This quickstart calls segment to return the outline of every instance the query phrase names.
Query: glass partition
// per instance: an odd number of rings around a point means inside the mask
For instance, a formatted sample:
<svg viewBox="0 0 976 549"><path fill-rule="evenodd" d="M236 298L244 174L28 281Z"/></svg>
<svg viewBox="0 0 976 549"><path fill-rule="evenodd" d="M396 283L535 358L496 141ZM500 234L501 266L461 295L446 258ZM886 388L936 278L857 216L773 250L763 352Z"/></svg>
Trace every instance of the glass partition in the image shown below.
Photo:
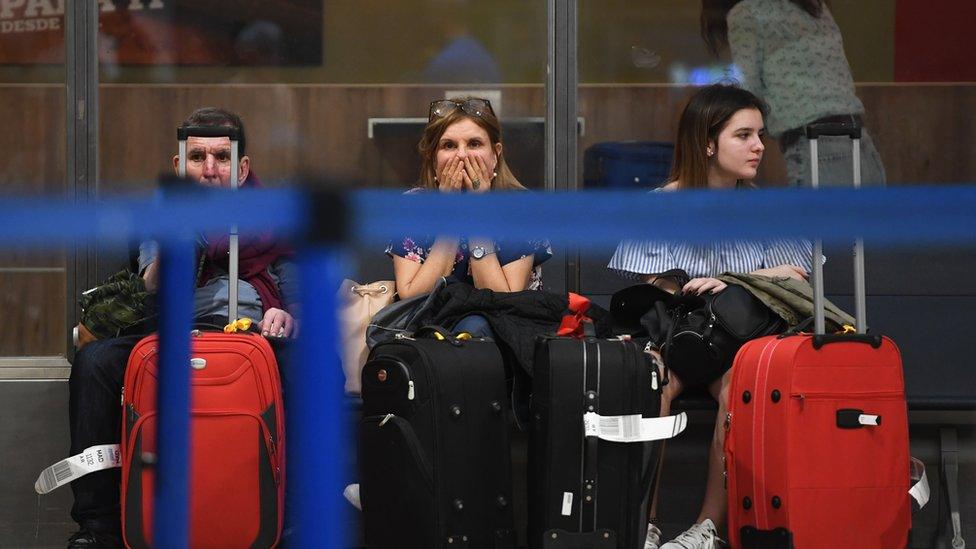
<svg viewBox="0 0 976 549"><path fill-rule="evenodd" d="M721 81L739 81L770 102L772 111L766 122L771 136L757 181L764 186L783 186L797 183L788 173L788 159L779 147L795 138L790 131L821 116L859 114L870 137L864 140L864 168L867 181L874 160L888 185L953 183L976 178L976 167L964 151L971 150L976 137L972 124L960 123L960 113L971 112L976 98L976 74L964 52L969 51L966 23L976 16L976 8L971 2L955 1L933 6L898 0L874 0L828 3L823 16L815 20L793 2L742 1L726 18L716 17L727 26L733 49L721 46L717 55L710 52L701 34L702 5L722 3L673 0L650 3L580 0L580 114L589 121L580 152L591 151L580 185L597 185L595 143L626 141L673 142L680 110L695 86ZM632 184L650 188L655 182L630 180ZM653 156L661 151L647 148L644 152Z"/></svg>
<svg viewBox="0 0 976 549"><path fill-rule="evenodd" d="M0 148L4 153L4 162L0 163L0 192L20 196L65 198L72 195L72 190L65 185L65 137L64 35L62 15L53 6L6 2L0 4L0 118L3 122L3 130L0 134ZM65 320L68 261L63 250L8 249L0 249L0 303L5 319L5 328L0 334L0 364L14 369L0 369L0 377L20 377L28 374L21 366L54 365L66 366L67 328Z"/></svg>
<svg viewBox="0 0 976 549"><path fill-rule="evenodd" d="M161 172L168 171L175 144L172 130L191 110L202 105L222 105L241 114L248 131L248 148L256 172L269 184L300 174L318 176L334 183L358 186L407 188L418 181L419 159L416 148L431 100L451 95L482 95L488 97L503 121L503 135L516 176L532 187L542 187L542 127L545 62L545 3L504 0L488 4L458 0L417 0L402 2L357 2L302 0L262 3L234 1L217 4L170 0L144 3L137 11L117 3L114 10L101 12L101 140L103 193L142 191Z"/></svg>

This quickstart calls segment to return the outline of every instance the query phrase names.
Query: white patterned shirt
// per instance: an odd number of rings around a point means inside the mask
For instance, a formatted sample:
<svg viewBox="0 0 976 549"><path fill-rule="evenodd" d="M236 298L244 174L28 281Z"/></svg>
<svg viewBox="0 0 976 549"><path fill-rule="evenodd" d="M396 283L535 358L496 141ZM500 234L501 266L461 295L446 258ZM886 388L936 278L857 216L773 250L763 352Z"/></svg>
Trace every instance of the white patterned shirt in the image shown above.
<svg viewBox="0 0 976 549"><path fill-rule="evenodd" d="M778 136L787 130L802 127L822 117L834 115L863 114L863 105L855 94L854 84L844 51L841 33L828 8L824 5L821 17L815 18L789 0L741 0L727 14L728 40L733 60L744 76L743 86L766 101L770 109L766 124L770 135Z"/></svg>
<svg viewBox="0 0 976 549"><path fill-rule="evenodd" d="M639 280L648 275L655 275L674 269L682 269L691 277L714 277L725 272L747 273L760 269L786 264L796 265L810 271L812 267L812 246L809 241L779 239L762 241L724 241L711 244L695 244L675 242L625 240L620 242L607 268L623 277Z"/></svg>

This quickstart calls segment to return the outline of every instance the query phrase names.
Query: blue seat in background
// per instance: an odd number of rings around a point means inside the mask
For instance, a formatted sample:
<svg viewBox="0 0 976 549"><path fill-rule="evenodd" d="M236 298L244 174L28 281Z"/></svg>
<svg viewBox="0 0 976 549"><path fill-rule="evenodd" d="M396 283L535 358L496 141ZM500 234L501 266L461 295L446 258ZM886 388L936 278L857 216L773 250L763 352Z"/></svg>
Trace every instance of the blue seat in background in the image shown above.
<svg viewBox="0 0 976 549"><path fill-rule="evenodd" d="M674 144L665 142L623 141L595 143L584 152L584 189L650 189L658 187L666 180L671 168L674 150Z"/></svg>

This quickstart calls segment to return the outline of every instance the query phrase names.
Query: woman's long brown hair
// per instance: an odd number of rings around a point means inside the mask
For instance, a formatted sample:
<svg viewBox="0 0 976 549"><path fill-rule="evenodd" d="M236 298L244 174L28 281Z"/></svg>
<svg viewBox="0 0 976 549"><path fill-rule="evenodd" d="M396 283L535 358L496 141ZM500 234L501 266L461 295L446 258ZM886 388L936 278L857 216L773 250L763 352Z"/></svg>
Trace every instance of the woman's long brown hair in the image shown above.
<svg viewBox="0 0 976 549"><path fill-rule="evenodd" d="M690 99L680 116L672 168L667 182L680 181L680 189L707 188L708 158L706 150L711 142L716 142L721 131L736 112L745 109L757 109L765 117L768 110L764 102L749 91L733 85L723 84L713 84L700 89Z"/></svg>
<svg viewBox="0 0 976 549"><path fill-rule="evenodd" d="M499 122L494 113L489 110L480 116L474 116L464 112L460 107L445 116L430 121L425 128L421 139L418 145L418 150L422 159L419 187L434 190L438 189L438 183L435 178L436 174L436 156L440 140L447 128L455 123L465 119L470 119L487 132L493 152L497 143L501 143L501 131ZM491 185L492 190L526 190L510 170L505 160L503 148L502 154L497 154L497 164L495 168L497 175ZM470 98L460 98L461 101Z"/></svg>
<svg viewBox="0 0 976 549"><path fill-rule="evenodd" d="M728 12L742 0L702 0L702 7L700 17L700 33L710 52L717 56L728 47L728 33L727 18ZM818 18L823 14L824 0L782 0L794 3L814 18Z"/></svg>

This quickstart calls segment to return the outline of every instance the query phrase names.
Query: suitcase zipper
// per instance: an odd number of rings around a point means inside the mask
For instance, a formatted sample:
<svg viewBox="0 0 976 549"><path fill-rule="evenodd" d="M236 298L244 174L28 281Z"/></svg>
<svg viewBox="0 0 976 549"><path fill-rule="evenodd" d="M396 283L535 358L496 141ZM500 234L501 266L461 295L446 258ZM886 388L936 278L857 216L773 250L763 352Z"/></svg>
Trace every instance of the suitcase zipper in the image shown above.
<svg viewBox="0 0 976 549"><path fill-rule="evenodd" d="M888 398L904 398L904 393L899 391L878 391L876 392L847 392L843 393L831 392L799 392L791 393L791 398L800 400L802 401L806 399L817 400L844 399L871 398L877 398L881 399Z"/></svg>

